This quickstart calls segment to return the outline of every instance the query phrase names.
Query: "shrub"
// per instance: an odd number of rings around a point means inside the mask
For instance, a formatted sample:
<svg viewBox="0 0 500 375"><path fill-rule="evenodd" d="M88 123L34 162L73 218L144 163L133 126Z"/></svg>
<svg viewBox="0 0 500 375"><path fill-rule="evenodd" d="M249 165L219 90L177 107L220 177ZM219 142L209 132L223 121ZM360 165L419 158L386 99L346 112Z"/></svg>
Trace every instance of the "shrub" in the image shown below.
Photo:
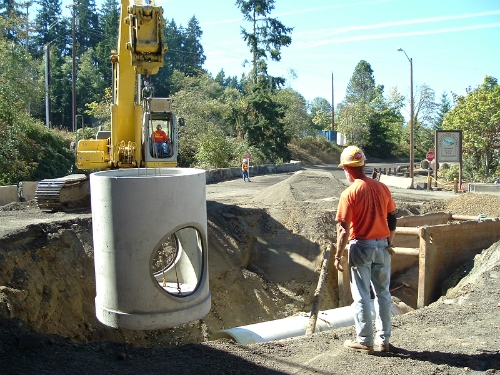
<svg viewBox="0 0 500 375"><path fill-rule="evenodd" d="M16 184L20 181L27 180L35 181L47 178L61 177L71 173L74 167L74 155L70 150L66 139L57 133L48 129L40 122L29 117L21 117L12 125L0 122L0 185Z"/></svg>

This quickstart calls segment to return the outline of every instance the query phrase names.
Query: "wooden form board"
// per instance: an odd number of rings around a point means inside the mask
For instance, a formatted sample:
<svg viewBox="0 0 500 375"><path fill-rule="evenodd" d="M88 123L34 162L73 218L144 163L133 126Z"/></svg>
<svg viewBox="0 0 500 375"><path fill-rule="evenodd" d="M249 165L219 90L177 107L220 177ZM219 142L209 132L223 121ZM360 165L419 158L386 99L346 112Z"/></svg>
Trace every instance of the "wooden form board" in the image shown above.
<svg viewBox="0 0 500 375"><path fill-rule="evenodd" d="M437 300L441 294L441 285L455 270L468 261L472 260L475 255L500 240L500 218L488 219L480 222L474 221L458 221L472 218L456 216L445 213L436 213L434 214L399 218L395 237L396 253L393 263L399 264L403 268L412 262L411 258L418 258L418 284L417 308L422 308ZM339 306L346 306L352 304L349 282L349 274L348 259L344 256L343 261L344 273L338 273Z"/></svg>
<svg viewBox="0 0 500 375"><path fill-rule="evenodd" d="M470 221L448 225L428 226L420 228L419 280L418 291L417 307L421 308L435 301L440 297L442 284L455 270L468 261L472 260L475 255L500 240L500 220L486 220L488 221L476 222Z"/></svg>

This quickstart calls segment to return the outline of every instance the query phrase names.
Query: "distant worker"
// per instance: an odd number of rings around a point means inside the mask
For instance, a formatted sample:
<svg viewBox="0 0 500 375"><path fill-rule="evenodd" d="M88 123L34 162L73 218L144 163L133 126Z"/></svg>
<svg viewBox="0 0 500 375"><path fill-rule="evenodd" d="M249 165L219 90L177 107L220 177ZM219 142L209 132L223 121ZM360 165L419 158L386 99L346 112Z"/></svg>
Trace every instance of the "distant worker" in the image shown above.
<svg viewBox="0 0 500 375"><path fill-rule="evenodd" d="M161 126L162 125L158 124L156 129L153 134L152 137L155 143L155 156L158 157L164 157L168 156L169 152L169 148L168 144L169 138L167 134L163 131Z"/></svg>
<svg viewBox="0 0 500 375"><path fill-rule="evenodd" d="M246 181L251 182L249 178L248 168L249 168L248 164L248 160L247 159L243 159L241 167L242 171L242 176L244 181Z"/></svg>
<svg viewBox="0 0 500 375"><path fill-rule="evenodd" d="M378 351L390 351L389 343L392 329L391 318L391 295L389 289L391 270L391 256L394 252L391 245L394 237L397 223L395 210L396 205L387 186L380 182L365 175L365 164L366 158L362 150L355 146L348 146L341 154L339 167L343 167L347 180L352 184L342 192L339 202L336 216L337 226L337 247L335 257L335 267L343 273L342 261L344 249L349 241L348 256L348 264L350 272L350 286L353 302L354 318L357 340L347 340L343 346L349 350L372 354L375 346ZM376 337L374 338L371 310L371 303L370 284L375 294L376 325Z"/></svg>

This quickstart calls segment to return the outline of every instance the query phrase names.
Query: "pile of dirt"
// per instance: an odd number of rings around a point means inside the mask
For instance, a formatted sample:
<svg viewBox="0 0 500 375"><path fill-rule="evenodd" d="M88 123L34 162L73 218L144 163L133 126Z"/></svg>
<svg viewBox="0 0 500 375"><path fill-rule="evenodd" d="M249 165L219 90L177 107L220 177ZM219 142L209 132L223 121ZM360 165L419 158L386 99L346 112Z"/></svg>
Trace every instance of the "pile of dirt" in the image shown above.
<svg viewBox="0 0 500 375"><path fill-rule="evenodd" d="M422 208L422 213L439 211L446 212L450 212L456 215L476 216L485 215L488 217L500 217L500 196L488 194L483 194L465 193L460 195L459 195L454 199L438 201L428 202L423 203Z"/></svg>
<svg viewBox="0 0 500 375"><path fill-rule="evenodd" d="M228 341L206 342L213 333L222 329L277 319L310 310L327 236L334 236L334 217L338 198L345 184L328 173L307 170L260 192L236 205L233 199L221 199L207 206L208 224L210 287L212 295L212 309L204 319L170 329L143 332L108 328L97 322L94 312L95 283L94 279L91 216L87 214L63 216L40 213L29 201L0 209L0 218L24 223L34 219L31 225L12 225L11 231L3 228L0 234L0 355L6 374L64 373L85 374L127 374L167 372L174 374L198 373L211 374L297 374L330 373L345 374L370 372L374 368L386 374L419 374L500 373L499 331L500 311L500 276L499 243L477 256L469 276L435 304L394 319L394 353L378 356L362 356L345 352L341 345L344 339L353 337L352 327L301 338L244 347ZM423 202L397 201L398 207L407 212L451 211L457 214L499 216L500 202L493 196L465 194L445 201ZM324 290L323 308L333 308L335 290Z"/></svg>

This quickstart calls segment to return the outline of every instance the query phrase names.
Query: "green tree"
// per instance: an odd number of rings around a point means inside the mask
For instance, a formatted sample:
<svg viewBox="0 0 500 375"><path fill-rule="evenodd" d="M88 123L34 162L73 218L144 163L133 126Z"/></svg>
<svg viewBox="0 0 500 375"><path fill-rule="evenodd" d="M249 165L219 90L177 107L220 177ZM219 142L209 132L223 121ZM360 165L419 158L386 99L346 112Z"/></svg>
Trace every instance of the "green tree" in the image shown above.
<svg viewBox="0 0 500 375"><path fill-rule="evenodd" d="M76 43L75 47L76 49L76 56L80 56L90 48L95 49L98 44L103 38L103 34L99 22L99 18L95 2L95 0L79 0L75 6L76 10L76 16L78 20L78 24L75 31Z"/></svg>
<svg viewBox="0 0 500 375"><path fill-rule="evenodd" d="M288 35L292 32L293 28L286 27L277 19L269 16L274 8L275 0L237 0L236 4L242 13L245 20L251 23L251 31L249 32L241 27L241 33L252 54L253 78L253 83L257 83L257 78L259 74L267 75L267 65L265 62L269 56L273 61L281 61L281 49L290 45L293 39Z"/></svg>
<svg viewBox="0 0 500 375"><path fill-rule="evenodd" d="M192 76L202 74L202 66L206 58L204 52L201 42L202 31L199 25L199 21L193 16L188 23L188 27L185 29L182 25L178 26L173 19L169 21L167 20L164 31L165 39L168 49L165 55L165 63L163 68L155 75L151 79L155 95L163 97L167 97L176 92L173 82L174 70Z"/></svg>
<svg viewBox="0 0 500 375"><path fill-rule="evenodd" d="M440 130L444 121L444 118L447 113L451 110L452 106L447 93L445 92L441 95L441 100L437 110L437 114L434 120L433 127L434 130Z"/></svg>
<svg viewBox="0 0 500 375"><path fill-rule="evenodd" d="M203 33L199 25L199 22L194 16L188 21L188 25L185 31L183 49L185 56L184 72L189 75L199 74L206 59L203 47L201 43L201 38Z"/></svg>
<svg viewBox="0 0 500 375"><path fill-rule="evenodd" d="M311 133L312 125L311 118L307 111L307 104L305 98L298 92L290 88L286 88L284 89L276 90L275 95L275 101L283 107L284 111L284 115L282 121L283 127L288 139L300 138L309 133Z"/></svg>
<svg viewBox="0 0 500 375"><path fill-rule="evenodd" d="M285 130L282 120L285 115L284 107L271 97L267 88L261 84L256 84L251 87L247 98L248 102L248 122L245 127L247 140L249 145L258 147L266 156L269 162L289 161L291 156L289 149L287 147L290 139Z"/></svg>
<svg viewBox="0 0 500 375"><path fill-rule="evenodd" d="M78 62L78 78L76 86L77 98L77 114L85 117L85 123L89 124L90 118L85 113L84 109L87 103L91 103L100 100L100 99L105 91L106 87L109 87L108 83L104 81L103 77L102 77L96 64L94 64L95 58L94 49L89 49L84 53L83 53Z"/></svg>
<svg viewBox="0 0 500 375"><path fill-rule="evenodd" d="M324 98L320 97L315 97L312 101L310 105L311 109L311 113L312 121L314 129L319 130L331 130L332 118L332 107L328 101Z"/></svg>
<svg viewBox="0 0 500 375"><path fill-rule="evenodd" d="M358 102L347 105L341 102L338 106L336 113L336 120L335 122L338 126L339 131L345 136L347 144L355 144L363 147L369 143L370 131L369 121L370 117L373 113L373 108L362 102Z"/></svg>
<svg viewBox="0 0 500 375"><path fill-rule="evenodd" d="M469 91L467 95L457 97L457 103L455 107L448 112L445 116L442 127L445 130L462 130L463 143L462 148L464 154L472 159L476 168L482 164L485 176L488 178L493 170L498 165L498 156L496 151L499 143L500 125L500 88L495 77L486 76L483 83L476 89Z"/></svg>
<svg viewBox="0 0 500 375"><path fill-rule="evenodd" d="M96 120L96 126L100 126L104 130L111 130L111 112L112 96L110 87L106 87L105 92L103 96L99 102L96 101L86 104L87 110L84 112L88 115L93 117L92 118Z"/></svg>
<svg viewBox="0 0 500 375"><path fill-rule="evenodd" d="M119 22L120 12L120 3L116 0L105 0L99 10L99 23L103 33L102 39L100 40L95 49L96 53L97 64L100 74L108 85L111 86L112 78L112 72L110 58L111 51L117 49L118 41Z"/></svg>
<svg viewBox="0 0 500 375"><path fill-rule="evenodd" d="M361 60L357 65L347 85L346 92L345 103L350 104L361 102L368 105L377 95L374 75L370 64L364 60ZM383 91L383 86L381 90Z"/></svg>
<svg viewBox="0 0 500 375"><path fill-rule="evenodd" d="M13 125L20 114L25 113L29 103L36 103L42 96L43 90L43 86L39 84L37 77L37 66L38 62L33 60L25 48L6 38L0 37L0 119L9 125Z"/></svg>
<svg viewBox="0 0 500 375"><path fill-rule="evenodd" d="M373 112L368 120L368 124L370 136L368 142L365 146L365 152L371 156L385 159L393 157L397 155L398 145L399 143L397 134L400 130L400 125L403 121L403 117L400 113L402 102L398 102L396 93L393 91L387 99L380 94L372 103Z"/></svg>
<svg viewBox="0 0 500 375"><path fill-rule="evenodd" d="M25 24L25 18L24 13L21 9L21 3L14 0L0 0L0 35L8 40L13 41L19 43L26 37Z"/></svg>
<svg viewBox="0 0 500 375"><path fill-rule="evenodd" d="M346 91L346 97L338 106L336 118L336 123L340 132L345 135L348 144L356 144L363 147L370 143L370 132L375 123L371 118L375 113L375 107L376 103L372 102L379 96L382 96L383 90L383 86L377 87L371 65L362 59L357 65L349 81Z"/></svg>
<svg viewBox="0 0 500 375"><path fill-rule="evenodd" d="M195 165L201 160L196 156L203 141L215 128L221 129L225 136L229 136L231 127L227 120L230 116L229 106L218 98L224 93L224 88L219 85L207 73L197 76L189 77L178 71L175 71L172 77L173 86L175 87L175 94L172 95L173 103L173 109L178 118L184 118L186 124L179 128L179 164L186 167Z"/></svg>
<svg viewBox="0 0 500 375"><path fill-rule="evenodd" d="M423 159L428 150L433 149L434 143L434 124L435 124L438 105L435 101L435 91L426 84L417 85L414 97L414 137L415 157Z"/></svg>
<svg viewBox="0 0 500 375"><path fill-rule="evenodd" d="M228 137L224 133L220 127L210 124L207 128L204 136L200 138L197 151L195 156L196 162L196 166L203 168L226 168L231 166L231 162L233 158L233 150L232 145Z"/></svg>
<svg viewBox="0 0 500 375"><path fill-rule="evenodd" d="M38 58L42 57L45 46L57 47L56 48L60 56L65 56L70 53L69 46L71 43L71 24L69 23L67 18L62 17L61 10L61 0L37 0L38 5L34 23L35 34L32 38L34 41L33 55Z"/></svg>

